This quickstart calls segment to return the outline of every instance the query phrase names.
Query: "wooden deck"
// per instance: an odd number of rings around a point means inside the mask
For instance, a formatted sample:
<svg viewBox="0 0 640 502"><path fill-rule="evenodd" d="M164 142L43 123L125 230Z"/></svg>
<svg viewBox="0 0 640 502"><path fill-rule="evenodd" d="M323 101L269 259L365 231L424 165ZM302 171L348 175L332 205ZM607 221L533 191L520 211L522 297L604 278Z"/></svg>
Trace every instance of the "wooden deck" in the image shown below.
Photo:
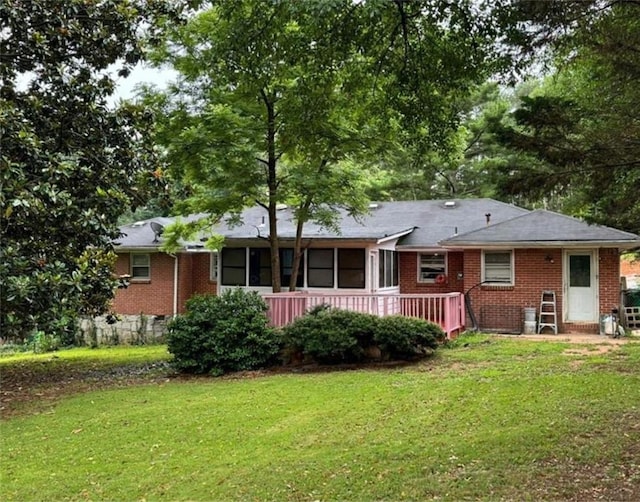
<svg viewBox="0 0 640 502"><path fill-rule="evenodd" d="M264 294L263 297L269 308L268 314L272 325L277 327L287 325L313 308L320 305L328 305L332 307L382 316L391 315L401 315L424 319L440 325L449 339L464 329L466 316L463 295L459 293L433 294L422 295L418 294L363 294L294 292L296 293L274 293Z"/></svg>

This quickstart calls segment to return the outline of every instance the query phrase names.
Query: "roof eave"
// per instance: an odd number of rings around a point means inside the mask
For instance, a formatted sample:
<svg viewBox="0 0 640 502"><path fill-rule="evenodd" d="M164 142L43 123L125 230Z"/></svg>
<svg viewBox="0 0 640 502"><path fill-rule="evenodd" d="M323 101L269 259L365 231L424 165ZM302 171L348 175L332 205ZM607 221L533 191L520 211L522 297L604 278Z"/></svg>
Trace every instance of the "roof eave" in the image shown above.
<svg viewBox="0 0 640 502"><path fill-rule="evenodd" d="M160 250L159 246L124 246L115 244L114 248L116 252L159 252Z"/></svg>
<svg viewBox="0 0 640 502"><path fill-rule="evenodd" d="M389 241L396 240L404 236L408 235L414 231L416 227L411 227L411 228L382 237L377 239L377 244L381 244Z"/></svg>
<svg viewBox="0 0 640 502"><path fill-rule="evenodd" d="M301 240L310 241L338 241L361 242L378 242L379 237L354 237L332 236L303 236ZM235 237L224 237L224 243L232 242L234 243L269 242L268 237L264 236L260 237L253 236L249 237L233 236ZM296 237L280 237L277 239L281 242L294 242ZM387 239L385 236L381 239Z"/></svg>
<svg viewBox="0 0 640 502"><path fill-rule="evenodd" d="M436 244L424 244L422 245L402 245L396 246L396 251L403 252L429 252L442 251L443 246Z"/></svg>
<svg viewBox="0 0 640 502"><path fill-rule="evenodd" d="M117 252L164 252L161 248L161 243L154 244L138 245L125 245L114 243L114 250ZM176 252L184 252L196 248L205 248L202 244L191 242L186 243L182 242ZM211 251L207 249L208 253Z"/></svg>
<svg viewBox="0 0 640 502"><path fill-rule="evenodd" d="M560 240L556 241L505 241L501 242L497 241L488 242L466 241L457 241L453 242L441 241L439 244L447 249L452 248L475 249L500 248L556 248L560 247L565 248L595 248L593 247L606 248L633 249L640 246L640 241L607 241L593 240L575 241Z"/></svg>

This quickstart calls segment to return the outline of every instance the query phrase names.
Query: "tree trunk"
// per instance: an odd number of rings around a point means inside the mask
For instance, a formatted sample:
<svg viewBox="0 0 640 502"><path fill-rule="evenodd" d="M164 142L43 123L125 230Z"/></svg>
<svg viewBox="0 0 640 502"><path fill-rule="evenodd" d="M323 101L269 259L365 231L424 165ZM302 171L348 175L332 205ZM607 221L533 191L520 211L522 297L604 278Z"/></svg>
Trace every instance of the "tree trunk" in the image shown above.
<svg viewBox="0 0 640 502"><path fill-rule="evenodd" d="M299 273L300 263L302 255L302 236L304 223L307 221L308 211L311 202L311 198L309 195L300 209L299 216L297 221L296 234L294 245L294 253L289 288L290 291L296 291L297 278Z"/></svg>
<svg viewBox="0 0 640 502"><path fill-rule="evenodd" d="M268 207L270 232L269 237L271 256L271 258L272 291L275 293L281 292L280 258L279 257L279 244L277 230L277 210L275 201L270 201Z"/></svg>
<svg viewBox="0 0 640 502"><path fill-rule="evenodd" d="M271 264L272 290L275 294L281 291L280 259L279 254L279 243L277 227L278 180L277 179L277 158L275 150L276 134L275 114L274 103L263 90L262 95L267 111L267 133L266 138L268 158L267 163L268 208L269 230L269 238L271 254Z"/></svg>

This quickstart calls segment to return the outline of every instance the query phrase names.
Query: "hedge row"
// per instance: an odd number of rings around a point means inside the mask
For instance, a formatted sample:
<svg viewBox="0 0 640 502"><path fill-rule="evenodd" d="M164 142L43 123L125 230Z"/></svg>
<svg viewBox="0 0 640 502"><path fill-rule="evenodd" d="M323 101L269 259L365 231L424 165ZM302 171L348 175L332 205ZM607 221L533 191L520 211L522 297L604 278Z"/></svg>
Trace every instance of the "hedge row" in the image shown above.
<svg viewBox="0 0 640 502"><path fill-rule="evenodd" d="M379 360L410 359L430 354L444 339L444 333L439 326L424 320L399 316L378 317L373 315L330 308L325 306L317 307L281 330L268 327L266 304L257 293L238 289L226 291L220 296L196 296L187 301L187 312L169 323L167 339L169 353L173 354L176 368L182 372L222 374L227 372L263 368L284 362L301 361L331 364Z"/></svg>

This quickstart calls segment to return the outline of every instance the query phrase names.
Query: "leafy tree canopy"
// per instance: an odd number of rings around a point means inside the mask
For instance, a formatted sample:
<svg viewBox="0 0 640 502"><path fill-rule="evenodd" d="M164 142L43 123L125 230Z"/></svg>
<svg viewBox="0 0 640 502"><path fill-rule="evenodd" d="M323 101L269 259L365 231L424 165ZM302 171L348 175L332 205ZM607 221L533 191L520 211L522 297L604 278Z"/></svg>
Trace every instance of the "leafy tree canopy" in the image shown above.
<svg viewBox="0 0 640 502"><path fill-rule="evenodd" d="M207 212L219 216L257 203L268 209L274 291L280 289L276 208L279 203L294 205L298 225L297 252L299 256L302 225L311 218L330 227L339 205L357 213L366 208L364 163L376 161L408 143L421 152L448 149L449 134L458 126L453 102L488 74L487 51L493 30L475 3L426 0L411 2L373 0L367 2L308 0L297 2L265 2L248 0L213 2L212 7L192 19L186 26L170 31L164 50L155 53L158 63L170 63L181 76L169 94L147 93L146 99L164 116L157 140L167 148L167 160L176 179L184 180L193 194L178 208L182 212Z"/></svg>
<svg viewBox="0 0 640 502"><path fill-rule="evenodd" d="M142 37L153 41L166 22L179 20L178 11L167 2L134 0L130 1L36 0L28 2L7 0L0 3L0 133L1 233L0 266L3 337L23 338L34 330L59 333L69 329L76 314L98 314L104 310L113 293L112 267L114 257L110 240L117 235L116 221L121 212L130 205L135 194L131 189L139 173L153 169L152 153L145 145L149 117L135 106L109 107L106 100L114 91L115 74L125 77L144 54Z"/></svg>
<svg viewBox="0 0 640 502"><path fill-rule="evenodd" d="M591 221L609 225L640 234L640 201L637 194L640 187L640 88L640 5L636 2L593 2L541 2L536 6L530 5L538 31L547 35L538 42L546 41L556 48L555 72L542 86L523 99L521 106L513 113L510 122L495 123L494 131L500 142L513 150L533 156L538 162L531 165L512 166L497 173L497 191L503 197L524 196L532 200L542 200L546 197L561 195L564 208ZM568 29L561 36L560 27Z"/></svg>

